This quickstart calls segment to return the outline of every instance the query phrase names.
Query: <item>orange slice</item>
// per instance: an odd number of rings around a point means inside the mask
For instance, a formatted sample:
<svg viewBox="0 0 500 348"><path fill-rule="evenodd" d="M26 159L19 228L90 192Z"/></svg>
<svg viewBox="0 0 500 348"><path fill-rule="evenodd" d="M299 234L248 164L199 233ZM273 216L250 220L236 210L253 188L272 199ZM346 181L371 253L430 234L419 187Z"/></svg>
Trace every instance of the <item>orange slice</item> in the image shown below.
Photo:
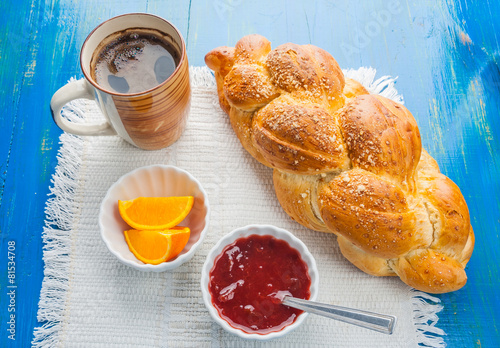
<svg viewBox="0 0 500 348"><path fill-rule="evenodd" d="M170 229L164 230L139 230L133 229L124 231L125 238L131 252L140 260L145 263L156 265L174 258L182 252L188 241L190 236L190 231L189 227L176 226Z"/></svg>
<svg viewBox="0 0 500 348"><path fill-rule="evenodd" d="M142 230L164 230L175 226L181 222L190 212L194 202L193 196L184 196L180 197L140 197L132 200L124 201L119 200L118 203L120 215L128 225L135 229Z"/></svg>

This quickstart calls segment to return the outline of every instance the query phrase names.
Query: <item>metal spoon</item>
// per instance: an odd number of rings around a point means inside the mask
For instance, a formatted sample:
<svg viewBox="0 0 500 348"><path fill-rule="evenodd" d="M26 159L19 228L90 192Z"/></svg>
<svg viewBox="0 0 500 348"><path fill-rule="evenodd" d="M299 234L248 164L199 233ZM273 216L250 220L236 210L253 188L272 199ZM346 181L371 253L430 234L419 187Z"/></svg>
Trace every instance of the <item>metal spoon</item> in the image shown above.
<svg viewBox="0 0 500 348"><path fill-rule="evenodd" d="M282 298L282 304L305 311L355 325L383 333L388 334L392 334L396 323L397 318L394 316L381 314L355 309L326 304L292 297L292 296L287 295Z"/></svg>

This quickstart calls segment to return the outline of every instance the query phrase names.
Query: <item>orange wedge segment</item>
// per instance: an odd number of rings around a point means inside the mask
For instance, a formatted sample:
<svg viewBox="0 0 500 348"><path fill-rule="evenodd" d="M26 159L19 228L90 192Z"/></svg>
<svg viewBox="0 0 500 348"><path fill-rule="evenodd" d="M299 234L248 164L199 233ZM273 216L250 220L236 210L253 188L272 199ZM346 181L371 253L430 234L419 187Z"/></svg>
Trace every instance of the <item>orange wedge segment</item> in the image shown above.
<svg viewBox="0 0 500 348"><path fill-rule="evenodd" d="M133 229L124 231L125 238L131 252L140 260L145 263L156 265L174 258L182 252L188 241L190 236L190 229L186 227L177 226L170 229L164 230L139 230Z"/></svg>
<svg viewBox="0 0 500 348"><path fill-rule="evenodd" d="M181 222L188 215L192 208L194 201L193 196L183 196L181 197L141 197L131 200L123 201L119 200L118 205L120 214L124 221L133 228L139 230L164 230L175 226Z"/></svg>

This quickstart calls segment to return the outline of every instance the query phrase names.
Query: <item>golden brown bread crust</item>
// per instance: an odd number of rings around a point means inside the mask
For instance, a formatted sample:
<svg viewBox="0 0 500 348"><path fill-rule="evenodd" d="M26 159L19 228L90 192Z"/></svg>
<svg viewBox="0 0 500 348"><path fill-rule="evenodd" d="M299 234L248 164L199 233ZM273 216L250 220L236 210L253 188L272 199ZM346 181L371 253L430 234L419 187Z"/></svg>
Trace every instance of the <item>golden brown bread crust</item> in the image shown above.
<svg viewBox="0 0 500 348"><path fill-rule="evenodd" d="M280 98L274 100L254 114L252 128L252 140L255 146L272 167L293 173L308 174L317 174L323 172L329 172L338 168L347 168L350 162L343 142L341 133L336 123L324 109L316 105L310 104L292 104L293 100L286 97ZM316 134L312 138L310 134Z"/></svg>
<svg viewBox="0 0 500 348"><path fill-rule="evenodd" d="M234 48L218 47L204 57L207 65L214 70L221 107L229 116L232 127L246 150L261 163L274 169L273 180L277 197L284 210L296 221L313 230L335 233L343 255L361 270L376 276L398 276L407 284L422 291L439 293L457 290L466 283L464 267L472 255L474 236L466 203L458 187L440 172L436 161L422 149L420 135L416 121L405 107L391 100L370 93L357 81L345 78L335 59L324 50L311 45L284 44L272 50L268 40L258 35L249 35L238 41Z"/></svg>
<svg viewBox="0 0 500 348"><path fill-rule="evenodd" d="M360 83L357 81L352 79L346 78L345 81L345 85L343 91L344 96L348 99L350 99L360 95L364 95L369 94L368 90Z"/></svg>
<svg viewBox="0 0 500 348"><path fill-rule="evenodd" d="M421 215L418 207L412 205L401 188L369 172L358 169L353 169L338 176L322 189L318 196L321 203L321 216L329 229L334 232L343 236L359 248L366 252L375 256L391 259L404 255L415 248L427 246L432 240L432 236L422 231L426 227L430 228L430 224L422 226L418 221Z"/></svg>
<svg viewBox="0 0 500 348"><path fill-rule="evenodd" d="M339 114L340 126L354 168L361 168L393 181L406 189L414 192L415 180L414 173L420 157L421 147L420 135L416 122L407 109L390 100L380 96L366 95L361 95L349 101Z"/></svg>
<svg viewBox="0 0 500 348"><path fill-rule="evenodd" d="M461 264L455 259L446 254L429 248L430 249L422 249L414 251L405 257L401 257L390 262L392 268L403 281L407 284L425 292L436 293L443 293L453 291L459 289L465 285L467 278L464 270Z"/></svg>
<svg viewBox="0 0 500 348"><path fill-rule="evenodd" d="M326 183L329 180L325 173L324 177L315 175L299 175L289 173L275 169L273 172L273 180L276 194L280 203L288 215L301 224L313 230L326 232L330 231L323 221L319 213L317 193L318 187Z"/></svg>
<svg viewBox="0 0 500 348"><path fill-rule="evenodd" d="M397 275L389 265L386 258L377 257L363 251L355 245L342 236L338 236L337 240L342 253L345 257L349 260L357 267L363 271L369 274L376 276L395 276Z"/></svg>

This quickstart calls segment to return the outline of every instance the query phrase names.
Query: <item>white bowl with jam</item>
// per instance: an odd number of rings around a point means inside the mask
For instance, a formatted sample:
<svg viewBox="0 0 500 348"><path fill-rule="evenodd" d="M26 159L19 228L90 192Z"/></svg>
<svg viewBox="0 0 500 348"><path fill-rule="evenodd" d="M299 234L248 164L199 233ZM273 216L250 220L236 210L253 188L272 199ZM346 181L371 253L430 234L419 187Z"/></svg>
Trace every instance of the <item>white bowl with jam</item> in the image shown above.
<svg viewBox="0 0 500 348"><path fill-rule="evenodd" d="M307 316L307 313L281 304L281 299L286 295L315 301L318 293L318 270L314 259L305 244L288 231L269 225L249 225L235 230L224 236L210 251L202 268L201 285L204 303L213 319L227 331L245 339L267 340L283 336L300 326Z"/></svg>

